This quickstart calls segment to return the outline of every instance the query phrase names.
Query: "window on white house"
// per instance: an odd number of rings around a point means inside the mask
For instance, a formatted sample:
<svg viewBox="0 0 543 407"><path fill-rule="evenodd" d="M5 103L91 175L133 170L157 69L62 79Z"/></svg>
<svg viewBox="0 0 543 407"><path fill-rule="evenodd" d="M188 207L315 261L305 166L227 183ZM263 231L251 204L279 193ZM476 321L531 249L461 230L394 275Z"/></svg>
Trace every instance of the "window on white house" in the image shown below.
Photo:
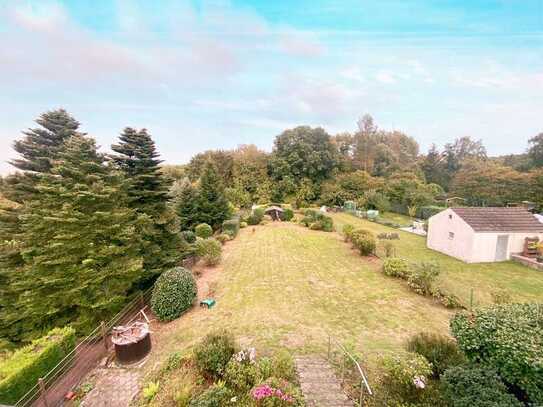
<svg viewBox="0 0 543 407"><path fill-rule="evenodd" d="M448 235L450 240L454 239L454 232L449 232L449 233Z"/></svg>

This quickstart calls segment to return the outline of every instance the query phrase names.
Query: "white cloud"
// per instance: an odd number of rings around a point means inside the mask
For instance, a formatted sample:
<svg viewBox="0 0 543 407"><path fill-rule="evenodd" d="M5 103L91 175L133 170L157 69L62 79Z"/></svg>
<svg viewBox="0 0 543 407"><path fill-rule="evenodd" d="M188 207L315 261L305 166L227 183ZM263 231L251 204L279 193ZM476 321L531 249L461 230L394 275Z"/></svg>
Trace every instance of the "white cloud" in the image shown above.
<svg viewBox="0 0 543 407"><path fill-rule="evenodd" d="M393 84L397 83L397 81L394 75L389 72L385 71L380 71L376 73L375 78L378 81L384 84Z"/></svg>

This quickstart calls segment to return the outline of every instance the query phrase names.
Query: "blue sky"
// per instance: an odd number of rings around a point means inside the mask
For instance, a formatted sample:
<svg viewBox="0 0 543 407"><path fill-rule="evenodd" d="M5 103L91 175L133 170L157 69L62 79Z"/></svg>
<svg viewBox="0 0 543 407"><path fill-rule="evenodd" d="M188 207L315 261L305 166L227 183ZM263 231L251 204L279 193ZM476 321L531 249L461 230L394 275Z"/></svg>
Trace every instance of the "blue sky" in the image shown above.
<svg viewBox="0 0 543 407"><path fill-rule="evenodd" d="M324 126L331 134L355 129L357 119L365 113L371 114L382 128L402 130L417 139L424 151L432 142L441 145L463 135L482 139L491 154L525 151L528 139L543 130L543 0L445 0L241 1L82 1L0 1L0 170L2 174L10 170L5 161L14 155L10 145L40 112L61 106L69 110L106 150L124 126L145 127L151 131L166 162L185 163L194 153L211 148L230 148L250 142L270 151L274 137L286 128L303 124Z"/></svg>

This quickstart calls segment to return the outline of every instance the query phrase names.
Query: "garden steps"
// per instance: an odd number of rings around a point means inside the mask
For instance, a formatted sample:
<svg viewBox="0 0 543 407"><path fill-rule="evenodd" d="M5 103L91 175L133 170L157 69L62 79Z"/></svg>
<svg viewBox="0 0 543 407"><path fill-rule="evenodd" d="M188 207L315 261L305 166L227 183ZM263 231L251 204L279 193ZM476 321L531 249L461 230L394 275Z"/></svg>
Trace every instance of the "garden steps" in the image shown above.
<svg viewBox="0 0 543 407"><path fill-rule="evenodd" d="M307 407L354 407L353 402L346 396L341 387L340 382L336 376L333 368L327 361L317 356L304 356L295 358L296 370L299 378L300 384L306 403Z"/></svg>

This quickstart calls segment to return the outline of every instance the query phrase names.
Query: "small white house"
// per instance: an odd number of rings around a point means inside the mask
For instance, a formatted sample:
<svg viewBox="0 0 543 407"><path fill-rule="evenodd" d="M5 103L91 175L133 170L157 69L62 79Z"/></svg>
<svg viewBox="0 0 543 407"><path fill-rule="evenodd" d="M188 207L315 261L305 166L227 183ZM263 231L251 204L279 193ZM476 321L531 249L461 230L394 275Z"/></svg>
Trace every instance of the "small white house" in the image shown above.
<svg viewBox="0 0 543 407"><path fill-rule="evenodd" d="M543 240L543 223L539 222L532 213L523 208L516 207L506 208L484 207L463 207L461 208L449 208L429 218L428 225L427 246L432 249L462 260L468 263L505 261L511 258L511 254L523 252L525 237L538 237Z"/></svg>

